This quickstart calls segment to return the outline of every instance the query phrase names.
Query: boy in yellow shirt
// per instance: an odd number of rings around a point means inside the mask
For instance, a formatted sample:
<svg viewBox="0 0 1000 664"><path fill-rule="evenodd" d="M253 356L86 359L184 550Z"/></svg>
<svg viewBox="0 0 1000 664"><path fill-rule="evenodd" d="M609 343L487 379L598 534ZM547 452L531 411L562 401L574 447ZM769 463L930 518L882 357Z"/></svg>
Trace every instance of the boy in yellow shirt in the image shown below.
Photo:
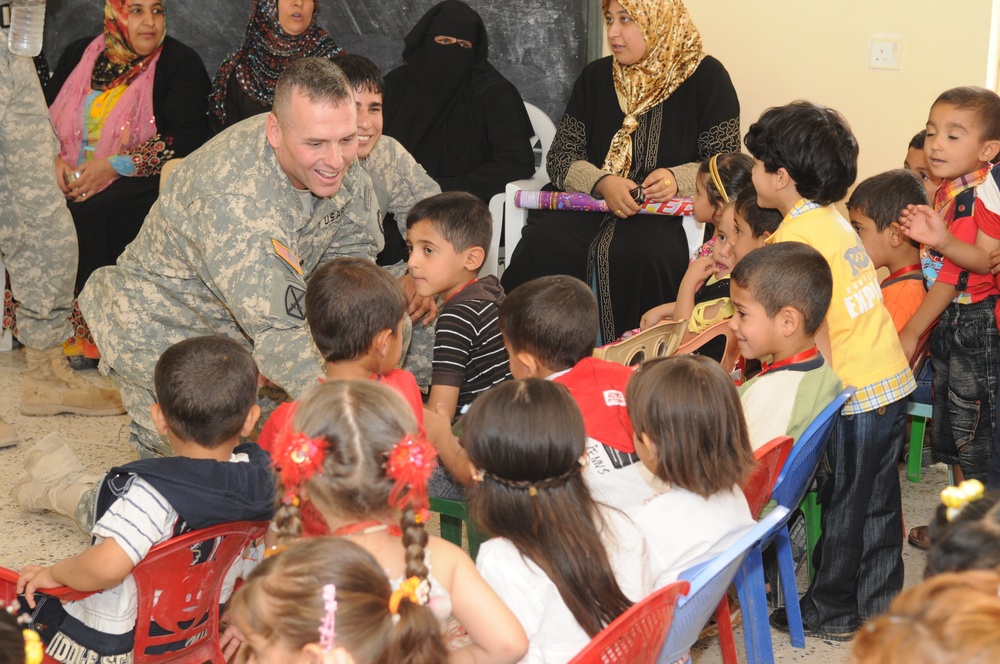
<svg viewBox="0 0 1000 664"><path fill-rule="evenodd" d="M823 507L822 533L814 557L816 574L800 604L806 633L828 639L849 640L865 621L886 610L903 583L901 495L896 463L902 438L907 398L916 385L889 315L883 304L876 272L856 233L834 207L856 178L858 145L847 123L837 111L802 101L767 110L750 128L744 142L755 161L752 176L760 207L775 208L784 215L783 223L767 242L799 241L818 250L830 266L833 278L833 295L830 309L815 341L845 385L854 385L858 391L836 420L827 450L831 472L819 483L819 500ZM777 610L771 617L776 627L787 630L786 612Z"/></svg>

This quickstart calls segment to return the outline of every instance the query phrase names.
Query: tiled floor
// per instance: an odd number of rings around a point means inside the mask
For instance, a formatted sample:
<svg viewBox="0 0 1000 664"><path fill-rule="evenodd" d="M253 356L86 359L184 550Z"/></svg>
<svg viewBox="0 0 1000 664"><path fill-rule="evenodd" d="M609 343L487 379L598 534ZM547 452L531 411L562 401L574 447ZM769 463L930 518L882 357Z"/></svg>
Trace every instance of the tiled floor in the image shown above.
<svg viewBox="0 0 1000 664"><path fill-rule="evenodd" d="M20 380L25 364L23 351L0 352L0 415L17 427L22 441L19 446L0 451L0 523L3 535L0 545L0 566L16 569L29 562L50 563L77 552L89 542L68 520L49 514L26 514L14 505L9 495L10 489L20 474L26 453L32 444L51 431L59 431L91 472L101 472L133 457L124 428L128 421L127 417L88 418L75 416L25 417L18 413ZM926 523L930 518L937 503L937 494L947 479L942 465L924 469L923 481L918 485L902 480L904 513L908 525ZM791 649L786 635L775 632L773 637L777 662L845 662L848 648L845 644L808 639L805 650ZM915 585L923 575L923 554L905 544L906 586ZM722 662L717 640L712 639L696 648L693 659L698 664ZM745 661L742 643L742 629L737 629L736 639L741 661ZM90 380L103 381L96 371L84 372Z"/></svg>

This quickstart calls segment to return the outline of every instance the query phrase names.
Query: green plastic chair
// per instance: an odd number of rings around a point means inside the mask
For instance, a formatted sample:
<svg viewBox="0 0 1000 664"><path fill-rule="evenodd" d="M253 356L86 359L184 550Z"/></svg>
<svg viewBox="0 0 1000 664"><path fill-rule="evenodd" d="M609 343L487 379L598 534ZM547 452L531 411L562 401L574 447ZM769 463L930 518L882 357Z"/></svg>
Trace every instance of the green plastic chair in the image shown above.
<svg viewBox="0 0 1000 664"><path fill-rule="evenodd" d="M462 547L462 526L464 521L466 528L470 556L475 561L480 545L490 537L475 524L469 518L466 503L462 501L430 497L430 509L440 515L440 523L441 537L457 546Z"/></svg>
<svg viewBox="0 0 1000 664"><path fill-rule="evenodd" d="M923 446L927 420L931 419L933 407L929 404L910 402L907 408L907 414L910 418L910 437L907 464L907 479L912 482L919 483L921 479L921 467L923 452Z"/></svg>

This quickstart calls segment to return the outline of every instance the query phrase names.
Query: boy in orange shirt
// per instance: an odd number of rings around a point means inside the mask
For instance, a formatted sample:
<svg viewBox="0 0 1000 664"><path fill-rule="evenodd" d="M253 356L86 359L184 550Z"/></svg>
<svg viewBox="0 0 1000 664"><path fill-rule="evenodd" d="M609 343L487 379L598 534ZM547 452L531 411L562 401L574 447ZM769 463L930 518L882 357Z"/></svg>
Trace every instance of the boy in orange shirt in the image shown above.
<svg viewBox="0 0 1000 664"><path fill-rule="evenodd" d="M926 294L921 268L919 246L905 235L898 221L900 211L908 205L927 204L926 190L916 175L906 169L896 169L868 178L857 186L847 203L850 222L860 238L876 270L884 267L891 273L881 283L883 303L891 315L897 333L902 329L922 302Z"/></svg>

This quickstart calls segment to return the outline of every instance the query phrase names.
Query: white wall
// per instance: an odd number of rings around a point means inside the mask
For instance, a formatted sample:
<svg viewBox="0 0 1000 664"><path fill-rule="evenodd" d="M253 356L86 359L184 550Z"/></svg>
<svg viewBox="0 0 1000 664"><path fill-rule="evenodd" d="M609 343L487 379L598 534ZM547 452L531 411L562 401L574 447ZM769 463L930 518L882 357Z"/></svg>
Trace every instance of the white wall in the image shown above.
<svg viewBox="0 0 1000 664"><path fill-rule="evenodd" d="M766 108L804 97L842 112L851 124L860 146L859 179L902 165L907 143L912 135L924 127L930 104L941 91L959 85L994 85L996 63L990 63L990 34L996 0L957 0L941 2L923 0L685 0L693 19L701 33L706 51L719 59L730 72L740 98L743 134ZM902 38L902 68L898 71L875 70L868 67L870 36L885 33Z"/></svg>

